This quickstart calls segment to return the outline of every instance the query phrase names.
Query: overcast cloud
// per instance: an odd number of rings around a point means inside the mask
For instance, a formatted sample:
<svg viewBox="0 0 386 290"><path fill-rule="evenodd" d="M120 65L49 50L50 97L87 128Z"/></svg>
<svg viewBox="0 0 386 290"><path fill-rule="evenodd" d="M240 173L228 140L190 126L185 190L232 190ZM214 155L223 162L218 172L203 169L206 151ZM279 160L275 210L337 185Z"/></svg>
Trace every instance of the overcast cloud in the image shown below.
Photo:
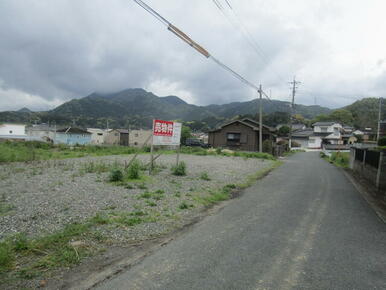
<svg viewBox="0 0 386 290"><path fill-rule="evenodd" d="M250 100L257 94L216 65L196 52L169 32L163 25L132 1L128 0L0 0L0 110L14 110L26 106L34 110L51 108L71 99L85 96L95 91L108 92L140 86L162 96L174 94L188 102L200 105ZM289 83L294 75L301 82L296 101L303 104L317 104L332 107L338 107L352 103L356 99L371 96L386 96L386 17L386 0L314 0L271 0L229 0L237 14L260 47L260 52L256 53L238 30L234 28L210 0L146 0L148 4L206 48L210 53L256 84L262 83L266 91L271 90L273 99L289 100ZM228 18L235 20L231 10L227 9ZM224 10L228 7L223 0Z"/></svg>

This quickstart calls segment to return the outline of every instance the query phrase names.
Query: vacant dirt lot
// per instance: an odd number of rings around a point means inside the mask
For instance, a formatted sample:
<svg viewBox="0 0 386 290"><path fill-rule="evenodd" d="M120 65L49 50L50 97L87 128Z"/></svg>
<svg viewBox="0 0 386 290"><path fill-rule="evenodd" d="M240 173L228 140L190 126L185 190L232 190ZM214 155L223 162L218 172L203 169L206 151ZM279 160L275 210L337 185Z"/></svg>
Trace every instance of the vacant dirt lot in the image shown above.
<svg viewBox="0 0 386 290"><path fill-rule="evenodd" d="M157 159L158 170L155 175L149 176L147 171L142 171L142 179L128 182L122 187L108 182L110 167L123 167L125 161L131 160L131 156L112 156L26 163L0 165L0 239L4 238L16 233L25 232L30 238L52 233L63 228L66 224L84 221L98 215L114 219L130 212L142 217L132 224L106 223L100 230L102 234L115 241L139 240L164 233L184 223L188 217L201 210L208 201L205 197L212 194L226 185L239 184L245 182L248 176L272 165L272 161L256 159L245 159L237 157L181 155L181 160L187 163L187 176L172 176L170 168L175 162L175 155L164 155ZM150 155L141 155L137 158L146 164Z"/></svg>

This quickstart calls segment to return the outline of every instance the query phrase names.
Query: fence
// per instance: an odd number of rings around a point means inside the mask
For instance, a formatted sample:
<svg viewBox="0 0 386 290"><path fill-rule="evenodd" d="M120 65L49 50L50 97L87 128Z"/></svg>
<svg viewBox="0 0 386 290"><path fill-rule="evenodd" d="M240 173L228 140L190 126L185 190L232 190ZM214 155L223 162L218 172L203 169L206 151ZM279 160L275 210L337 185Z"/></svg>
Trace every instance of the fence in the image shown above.
<svg viewBox="0 0 386 290"><path fill-rule="evenodd" d="M360 175L371 183L375 185L377 189L384 192L384 198L386 201L386 150L380 151L369 149L352 147L350 151L350 168L356 173Z"/></svg>

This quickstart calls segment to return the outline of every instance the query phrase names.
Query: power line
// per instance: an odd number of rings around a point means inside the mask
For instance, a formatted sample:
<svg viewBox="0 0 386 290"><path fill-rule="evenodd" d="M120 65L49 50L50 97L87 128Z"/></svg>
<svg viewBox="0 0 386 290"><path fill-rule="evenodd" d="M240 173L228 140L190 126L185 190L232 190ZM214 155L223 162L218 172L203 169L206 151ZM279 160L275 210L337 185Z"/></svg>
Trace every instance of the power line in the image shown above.
<svg viewBox="0 0 386 290"><path fill-rule="evenodd" d="M170 22L163 17L157 12L148 5L141 0L133 0L135 2L156 18L160 21L167 26L168 30L170 31L197 51L201 54L213 61L221 67L229 72L235 77L245 84L258 91L259 91L259 87L252 83L235 71L213 56L203 47L193 40L186 34L179 29ZM212 0L216 3L218 0ZM265 96L269 99L266 93Z"/></svg>
<svg viewBox="0 0 386 290"><path fill-rule="evenodd" d="M271 64L267 59L269 59L261 47L246 27L236 11L235 10L230 3L230 0L225 0L230 10L234 16L234 19L230 18L230 17L225 11L225 10L221 4L218 5L218 0L212 0L220 11L224 16L230 23L234 28L234 29L239 31L244 38L255 52L261 59L264 64L268 66ZM285 82L284 78L278 73L273 69L271 67L271 70L281 82Z"/></svg>

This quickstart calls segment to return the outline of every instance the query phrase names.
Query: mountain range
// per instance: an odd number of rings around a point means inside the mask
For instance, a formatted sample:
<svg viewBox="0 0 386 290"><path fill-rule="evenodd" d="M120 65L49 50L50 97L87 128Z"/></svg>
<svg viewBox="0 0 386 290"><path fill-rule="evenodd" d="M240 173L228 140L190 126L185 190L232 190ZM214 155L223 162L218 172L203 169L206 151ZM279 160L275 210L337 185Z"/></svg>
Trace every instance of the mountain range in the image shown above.
<svg viewBox="0 0 386 290"><path fill-rule="evenodd" d="M159 97L154 94L143 89L136 88L134 89L128 89L113 93L93 93L85 97L78 99L74 99L63 104L50 111L40 112L32 112L25 108L18 111L14 111L0 112L0 121L7 122L24 122L28 123L41 122L47 123L49 122L64 125L74 124L84 127L98 127L105 128L108 122L110 127L116 127L147 128L151 127L153 119L177 120L186 121L200 121L205 123L210 127L214 127L224 121L241 115L248 115L255 116L258 109L258 99L244 102L233 102L228 104L218 105L199 106L187 103L176 96ZM333 111L329 108L318 106L308 106L299 104L295 106L295 113L300 114L307 119L312 119L318 115L328 115ZM290 103L284 101L263 99L263 110L265 115L277 112L290 113Z"/></svg>

